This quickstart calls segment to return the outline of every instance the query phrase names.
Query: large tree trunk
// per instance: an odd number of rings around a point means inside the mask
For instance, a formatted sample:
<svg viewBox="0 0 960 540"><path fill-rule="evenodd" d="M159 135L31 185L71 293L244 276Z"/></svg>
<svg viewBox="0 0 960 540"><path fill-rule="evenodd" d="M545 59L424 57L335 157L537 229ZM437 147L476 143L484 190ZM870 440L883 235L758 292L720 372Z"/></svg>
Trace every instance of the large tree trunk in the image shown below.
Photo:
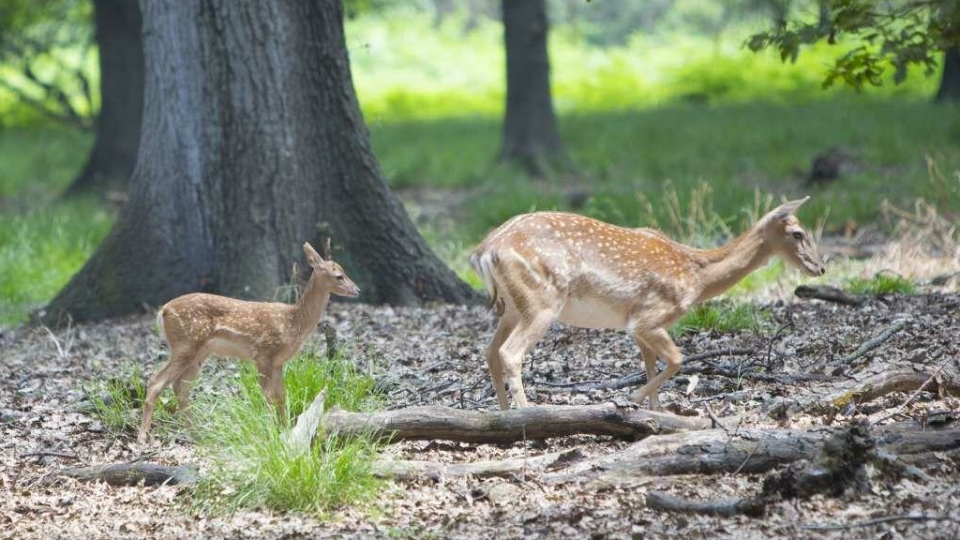
<svg viewBox="0 0 960 540"><path fill-rule="evenodd" d="M944 59L944 66L940 85L935 98L935 102L953 102L960 101L960 47L954 45L946 51Z"/></svg>
<svg viewBox="0 0 960 540"><path fill-rule="evenodd" d="M551 97L549 60L547 48L548 22L546 12L545 0L503 0L502 4L507 68L507 95L502 146L500 156L502 161L516 163L533 175L541 176L567 163L559 135Z"/></svg>
<svg viewBox="0 0 960 540"><path fill-rule="evenodd" d="M142 35L142 21L137 0L94 0L96 35L99 50L101 107L97 123L97 135L91 154L85 166L66 191L67 196L86 193L125 188L136 164L143 107L144 65Z"/></svg>
<svg viewBox="0 0 960 540"><path fill-rule="evenodd" d="M269 299L290 276L304 240L320 241L328 236L334 239L334 257L363 289L362 301L410 306L431 300L464 302L477 296L431 253L396 198L389 192L372 152L355 95L344 38L342 3L331 0L322 2L237 0L143 0L146 70L144 129L129 198L112 232L91 259L40 315L50 322L67 313L75 320L97 319L129 313L193 290L215 291L235 297Z"/></svg>

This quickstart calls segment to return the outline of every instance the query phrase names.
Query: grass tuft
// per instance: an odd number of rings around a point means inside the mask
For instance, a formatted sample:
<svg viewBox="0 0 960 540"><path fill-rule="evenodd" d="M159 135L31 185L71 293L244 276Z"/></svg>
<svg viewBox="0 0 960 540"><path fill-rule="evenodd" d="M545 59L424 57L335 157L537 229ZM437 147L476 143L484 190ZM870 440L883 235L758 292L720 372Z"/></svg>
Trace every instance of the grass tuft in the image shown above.
<svg viewBox="0 0 960 540"><path fill-rule="evenodd" d="M676 337L704 331L721 332L719 333L758 328L762 322L764 317L752 305L718 301L699 304L686 314L674 325L672 332Z"/></svg>
<svg viewBox="0 0 960 540"><path fill-rule="evenodd" d="M213 463L195 492L194 504L203 511L235 511L242 508L265 508L319 515L346 504L371 500L380 485L371 473L371 465L379 450L379 444L371 438L343 439L331 434L318 439L307 454L291 453L280 438L290 422L280 422L261 392L256 371L251 363L244 363L239 374L237 391L233 393L200 396L195 403L199 448ZM325 406L356 410L366 410L376 407L380 400L374 391L374 381L370 375L359 372L353 364L344 358L322 359L314 354L302 354L288 363L283 372L288 405L287 418L291 421L308 406L319 391L326 390Z"/></svg>
<svg viewBox="0 0 960 540"><path fill-rule="evenodd" d="M90 412L102 423L107 431L115 437L127 436L137 431L141 420L140 416L146 393L146 384L141 370L138 365L124 375L99 382L84 390L91 403ZM152 432L154 436L181 430L180 420L174 418L175 400L172 395L169 399L159 399L154 415L154 424Z"/></svg>
<svg viewBox="0 0 960 540"><path fill-rule="evenodd" d="M849 279L846 284L846 289L852 293L857 294L873 295L904 294L914 294L916 291L916 285L910 280L899 275L886 272L874 274L873 278L868 278L857 277Z"/></svg>

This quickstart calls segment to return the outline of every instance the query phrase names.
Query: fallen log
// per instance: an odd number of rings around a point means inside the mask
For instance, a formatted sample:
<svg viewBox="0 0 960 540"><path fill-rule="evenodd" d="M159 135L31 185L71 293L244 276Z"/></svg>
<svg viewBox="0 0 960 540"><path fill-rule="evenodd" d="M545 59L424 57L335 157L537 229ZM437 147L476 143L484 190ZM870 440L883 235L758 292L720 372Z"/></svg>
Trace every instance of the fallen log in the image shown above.
<svg viewBox="0 0 960 540"><path fill-rule="evenodd" d="M825 407L830 407L842 409L852 404L862 404L895 392L911 392L922 388L927 391L940 395L945 394L960 395L960 379L948 375L942 372L938 374L905 370L903 371L882 373L868 378L853 389L844 391L830 397L823 403L816 403L810 408Z"/></svg>
<svg viewBox="0 0 960 540"><path fill-rule="evenodd" d="M767 472L779 466L815 457L830 432L813 430L765 429L739 429L738 436L732 437L723 430L719 429L674 434L644 439L616 453L580 461L561 471L545 474L542 479L548 483L560 483L572 481L594 481L600 484L618 485L625 477L734 473L757 474ZM941 429L924 429L915 422L904 422L876 427L873 432L877 447L895 456L944 451L960 448L960 425Z"/></svg>
<svg viewBox="0 0 960 540"><path fill-rule="evenodd" d="M713 501L697 502L677 498L661 492L651 491L646 494L646 506L651 509L675 512L689 513L705 515L716 515L726 517L738 515L745 515L753 517L759 517L764 515L766 506L764 502L754 498L739 499L724 501Z"/></svg>
<svg viewBox="0 0 960 540"><path fill-rule="evenodd" d="M584 406L541 406L503 411L477 411L438 406L415 407L397 410L366 413L332 410L323 414L319 424L321 431L347 436L368 435L384 438L390 442L406 440L445 440L461 442L499 444L533 439L538 440L579 434L611 436L630 439L638 439L650 435L704 429L710 426L709 418L685 417L663 412L650 411L609 403Z"/></svg>
<svg viewBox="0 0 960 540"><path fill-rule="evenodd" d="M844 305L857 306L861 305L867 300L863 297L849 294L842 290L831 286L817 286L801 285L796 288L794 293L797 297L805 299L816 299Z"/></svg>
<svg viewBox="0 0 960 540"><path fill-rule="evenodd" d="M194 465L166 466L150 462L135 462L63 469L56 472L55 477L67 477L82 481L102 481L112 486L132 486L142 484L146 486L164 485L193 484L198 480L198 470Z"/></svg>
<svg viewBox="0 0 960 540"><path fill-rule="evenodd" d="M540 472L548 468L577 461L585 457L579 449L566 450L537 456L517 458L495 461L484 461L448 464L429 461L401 460L392 461L382 460L375 463L373 469L376 476L398 480L428 479L437 480L454 477L471 476L481 478L485 477L502 476Z"/></svg>
<svg viewBox="0 0 960 540"><path fill-rule="evenodd" d="M734 500L715 502L688 501L657 492L648 493L646 503L648 507L675 512L731 516L741 514L757 517L764 516L767 505L784 500L806 499L823 492L836 497L849 490L861 493L868 491L871 485L865 467L877 459L876 444L867 423L858 423L840 429L827 438L813 460L795 462L764 478L761 492L757 495Z"/></svg>

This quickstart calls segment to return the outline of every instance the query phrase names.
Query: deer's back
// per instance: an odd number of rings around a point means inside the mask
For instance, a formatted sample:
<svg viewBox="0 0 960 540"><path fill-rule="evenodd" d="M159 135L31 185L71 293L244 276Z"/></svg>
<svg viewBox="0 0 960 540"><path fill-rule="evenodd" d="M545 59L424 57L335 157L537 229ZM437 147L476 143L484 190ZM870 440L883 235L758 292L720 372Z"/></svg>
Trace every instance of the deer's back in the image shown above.
<svg viewBox="0 0 960 540"><path fill-rule="evenodd" d="M161 310L165 332L170 340L171 335L185 338L196 343L205 343L221 354L244 357L235 351L218 351L217 343L229 342L234 343L242 343L246 340L263 342L278 341L289 323L293 305L270 302L253 302L235 299L223 296L204 293L194 293L179 297L165 304Z"/></svg>
<svg viewBox="0 0 960 540"><path fill-rule="evenodd" d="M552 287L565 301L560 321L582 327L623 328L633 312L666 302L679 303L684 302L685 278L691 274L691 261L682 247L657 231L649 229L629 229L579 215L556 212L540 212L517 217L490 233L478 249L477 256L490 258L496 262L498 280L512 282L512 288L527 287ZM511 282L503 287L509 294Z"/></svg>

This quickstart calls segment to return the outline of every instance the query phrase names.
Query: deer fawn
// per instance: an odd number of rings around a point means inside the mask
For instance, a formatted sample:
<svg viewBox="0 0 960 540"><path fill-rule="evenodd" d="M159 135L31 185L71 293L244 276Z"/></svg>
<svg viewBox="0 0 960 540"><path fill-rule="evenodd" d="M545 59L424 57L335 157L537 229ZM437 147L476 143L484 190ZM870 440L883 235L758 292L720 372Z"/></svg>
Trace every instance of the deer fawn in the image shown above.
<svg viewBox="0 0 960 540"><path fill-rule="evenodd" d="M536 344L555 320L578 327L624 329L632 335L643 356L648 382L630 397L639 404L648 397L652 408L659 409L658 388L681 368L682 354L670 337L667 329L696 303L721 294L776 254L813 277L825 274L825 265L808 233L793 214L809 197L783 204L762 217L749 230L725 246L703 251L674 242L656 230L623 228L581 216L556 212L541 212L514 217L489 234L471 256L471 264L484 281L500 321L485 354L501 410L510 408L503 380L509 382L511 394L519 407L527 406L521 376L522 358ZM657 356L666 361L665 369L656 375Z"/></svg>
<svg viewBox="0 0 960 540"><path fill-rule="evenodd" d="M297 304L249 302L211 294L197 293L184 295L165 304L158 312L157 323L170 348L170 359L150 380L147 386L143 417L138 437L138 442L145 443L149 432L156 400L166 386L172 384L178 403L178 412L185 411L189 398L189 386L197 374L201 363L211 354L252 359L256 364L259 374L259 381L267 399L275 405L280 413L284 411L283 364L297 352L303 342L316 328L332 294L348 297L358 297L360 290L345 274L341 266L331 260L324 260L308 242L302 247L313 272Z"/></svg>

